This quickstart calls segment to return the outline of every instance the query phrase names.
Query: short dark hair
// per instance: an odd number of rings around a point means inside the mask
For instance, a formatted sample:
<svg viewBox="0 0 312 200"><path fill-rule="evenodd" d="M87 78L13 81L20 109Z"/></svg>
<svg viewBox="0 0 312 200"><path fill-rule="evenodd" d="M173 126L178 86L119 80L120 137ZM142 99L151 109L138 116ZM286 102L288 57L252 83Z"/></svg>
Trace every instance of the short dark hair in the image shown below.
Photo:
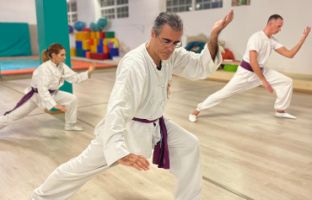
<svg viewBox="0 0 312 200"><path fill-rule="evenodd" d="M267 23L271 22L270 21L279 19L283 20L283 17L281 15L277 14L272 14L274 15L271 15L268 19Z"/></svg>
<svg viewBox="0 0 312 200"><path fill-rule="evenodd" d="M152 30L158 35L160 34L162 27L166 24L168 24L173 30L178 31L183 31L183 24L181 19L177 14L169 12L161 12L157 17L154 22L154 24Z"/></svg>

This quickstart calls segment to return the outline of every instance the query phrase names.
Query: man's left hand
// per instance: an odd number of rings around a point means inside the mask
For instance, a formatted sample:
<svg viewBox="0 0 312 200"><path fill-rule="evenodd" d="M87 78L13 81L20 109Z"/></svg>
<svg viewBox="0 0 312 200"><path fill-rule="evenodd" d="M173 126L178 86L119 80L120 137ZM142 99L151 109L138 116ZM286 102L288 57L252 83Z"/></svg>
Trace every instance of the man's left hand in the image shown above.
<svg viewBox="0 0 312 200"><path fill-rule="evenodd" d="M311 31L311 27L310 26L306 26L308 27L305 27L303 34L305 38L308 36Z"/></svg>

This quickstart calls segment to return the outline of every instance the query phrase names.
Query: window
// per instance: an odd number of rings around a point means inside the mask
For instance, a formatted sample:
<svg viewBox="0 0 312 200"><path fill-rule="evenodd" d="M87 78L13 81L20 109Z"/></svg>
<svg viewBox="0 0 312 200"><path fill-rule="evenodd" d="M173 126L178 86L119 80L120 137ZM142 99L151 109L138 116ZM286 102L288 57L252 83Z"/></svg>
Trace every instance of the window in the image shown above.
<svg viewBox="0 0 312 200"><path fill-rule="evenodd" d="M196 10L210 9L213 8L221 8L223 5L223 1L221 0L196 0L195 7L196 5Z"/></svg>
<svg viewBox="0 0 312 200"><path fill-rule="evenodd" d="M174 12L178 12L191 11L192 9L192 0L167 0L167 11Z"/></svg>
<svg viewBox="0 0 312 200"><path fill-rule="evenodd" d="M232 6L237 6L246 5L250 5L250 0L232 0Z"/></svg>
<svg viewBox="0 0 312 200"><path fill-rule="evenodd" d="M209 9L215 8L219 8L223 6L223 0L166 0L167 10L167 11L172 12L182 12L198 10Z"/></svg>
<svg viewBox="0 0 312 200"><path fill-rule="evenodd" d="M100 4L101 10L101 14L103 17L107 17L109 19L121 18L125 18L129 17L129 11L128 0L98 0Z"/></svg>
<svg viewBox="0 0 312 200"><path fill-rule="evenodd" d="M68 23L70 24L74 24L78 19L77 8L77 4L76 0L69 0L67 3L67 7Z"/></svg>

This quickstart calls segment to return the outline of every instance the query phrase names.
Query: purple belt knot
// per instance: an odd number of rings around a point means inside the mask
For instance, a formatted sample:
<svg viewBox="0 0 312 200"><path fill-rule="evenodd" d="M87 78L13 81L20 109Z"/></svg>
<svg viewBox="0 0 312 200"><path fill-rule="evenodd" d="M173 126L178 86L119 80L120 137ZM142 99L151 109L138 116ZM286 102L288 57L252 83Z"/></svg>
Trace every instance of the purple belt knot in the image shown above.
<svg viewBox="0 0 312 200"><path fill-rule="evenodd" d="M26 102L32 97L34 93L38 93L38 92L37 88L35 88L31 87L31 90L22 97L19 101L14 108L4 113L4 115L6 115L17 109L17 108L21 106ZM53 93L57 90L49 90L50 93Z"/></svg>
<svg viewBox="0 0 312 200"><path fill-rule="evenodd" d="M167 140L168 136L167 130L163 116L158 119L152 120L143 119L134 117L132 120L144 123L153 123L158 120L160 128L160 130L161 140L155 145L153 155L153 163L158 165L158 168L169 169L170 167L169 153L168 144Z"/></svg>

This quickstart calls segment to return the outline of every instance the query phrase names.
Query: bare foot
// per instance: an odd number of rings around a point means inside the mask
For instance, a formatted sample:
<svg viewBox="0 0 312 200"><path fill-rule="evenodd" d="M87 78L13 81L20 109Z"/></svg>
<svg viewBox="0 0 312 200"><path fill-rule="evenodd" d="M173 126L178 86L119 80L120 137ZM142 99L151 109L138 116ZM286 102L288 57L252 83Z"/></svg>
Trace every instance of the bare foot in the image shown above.
<svg viewBox="0 0 312 200"><path fill-rule="evenodd" d="M192 115L194 115L198 116L200 112L201 111L195 110L192 112Z"/></svg>

